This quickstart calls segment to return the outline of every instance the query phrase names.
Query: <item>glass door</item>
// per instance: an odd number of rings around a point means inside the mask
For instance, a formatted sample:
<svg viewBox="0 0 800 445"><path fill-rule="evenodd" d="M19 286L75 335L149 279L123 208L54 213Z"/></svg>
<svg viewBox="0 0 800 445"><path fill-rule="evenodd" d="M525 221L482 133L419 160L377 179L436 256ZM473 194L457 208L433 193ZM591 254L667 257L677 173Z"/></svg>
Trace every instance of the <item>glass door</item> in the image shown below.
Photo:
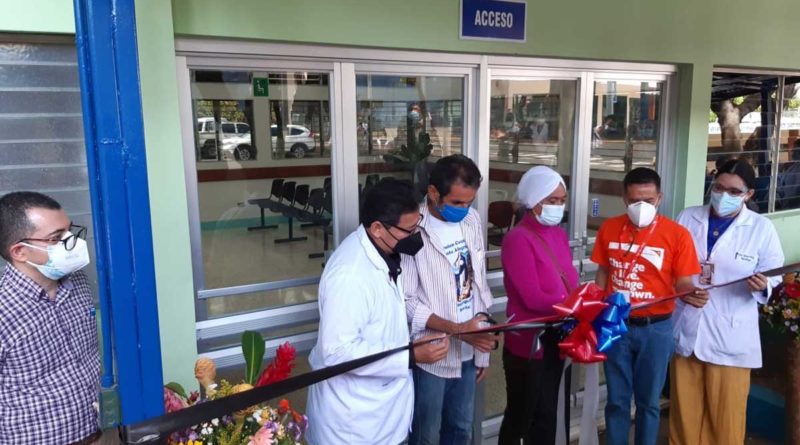
<svg viewBox="0 0 800 445"><path fill-rule="evenodd" d="M581 221L582 243L585 247L581 267L582 279L588 281L593 279L596 268L589 260L594 246L595 235L603 222L608 218L626 212L622 197L624 176L634 168L645 167L660 170L659 148L662 144L665 125L663 109L666 77L610 75L596 74L591 84L591 102L585 104L584 110L588 115L583 124L591 127L583 130L589 133L586 146L577 148L584 152L578 155L588 161L581 167L588 179L582 186L580 202L585 211L585 222ZM665 212L669 191L664 189L665 197L660 210Z"/></svg>
<svg viewBox="0 0 800 445"><path fill-rule="evenodd" d="M577 74L536 72L529 70L492 70L489 91L489 153L488 192L487 263L491 275L502 274L501 254L504 235L518 223L527 210L517 203L517 186L523 174L531 168L540 165L547 166L559 172L569 186L568 209L576 202L572 194L574 175L573 170L577 123L580 79ZM500 418L506 406L506 392L501 353L494 353L492 357L491 369L483 387L483 407L480 413L487 421L482 432L485 437L497 434ZM501 280L490 280L494 297L506 296ZM495 305L494 318L501 323L506 320L505 305ZM572 211L567 211L563 223L569 233L574 233ZM579 239L573 244L577 250L580 246ZM575 250L576 258L582 252Z"/></svg>
<svg viewBox="0 0 800 445"><path fill-rule="evenodd" d="M634 167L661 168L659 151L664 142L664 102L667 74L604 73L587 71L497 68L489 70L487 110L482 111L483 125L489 124L481 131L483 140L481 158L488 159L487 260L493 293L497 300L495 319L505 320L506 293L502 283L502 265L500 260L503 237L527 211L517 203L517 186L523 174L535 165L549 166L561 174L568 186L567 211L561 227L568 231L574 262L583 282L592 281L596 267L590 260L596 232L605 219L624 212L621 196L623 176ZM501 371L489 374L482 394L483 438L497 434L505 405L505 382ZM573 366L570 393L572 402L582 400L584 367ZM572 416L575 421L581 416L581 405L573 403ZM498 371L503 369L499 354L493 357L493 366Z"/></svg>

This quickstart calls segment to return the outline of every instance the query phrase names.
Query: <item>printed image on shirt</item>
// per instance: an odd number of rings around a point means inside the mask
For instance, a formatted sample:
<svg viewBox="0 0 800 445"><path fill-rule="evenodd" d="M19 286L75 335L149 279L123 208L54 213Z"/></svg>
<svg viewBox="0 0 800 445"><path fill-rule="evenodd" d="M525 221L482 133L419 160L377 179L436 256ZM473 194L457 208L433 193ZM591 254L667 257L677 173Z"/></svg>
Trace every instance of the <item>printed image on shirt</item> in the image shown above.
<svg viewBox="0 0 800 445"><path fill-rule="evenodd" d="M473 277L473 272L470 255L466 242L462 239L445 247L445 252L449 258L455 257L453 264L451 266L454 278L454 294L459 305L459 309L461 309L461 303L471 300L471 292Z"/></svg>

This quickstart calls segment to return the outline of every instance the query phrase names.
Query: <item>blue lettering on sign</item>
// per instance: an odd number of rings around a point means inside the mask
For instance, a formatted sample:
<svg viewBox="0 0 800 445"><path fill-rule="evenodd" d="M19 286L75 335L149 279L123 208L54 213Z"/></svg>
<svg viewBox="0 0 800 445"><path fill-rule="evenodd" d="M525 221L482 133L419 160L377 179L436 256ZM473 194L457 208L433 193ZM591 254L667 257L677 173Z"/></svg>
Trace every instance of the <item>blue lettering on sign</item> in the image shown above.
<svg viewBox="0 0 800 445"><path fill-rule="evenodd" d="M526 3L518 1L500 0L461 0L461 38L472 39L507 40L524 42L526 38Z"/></svg>

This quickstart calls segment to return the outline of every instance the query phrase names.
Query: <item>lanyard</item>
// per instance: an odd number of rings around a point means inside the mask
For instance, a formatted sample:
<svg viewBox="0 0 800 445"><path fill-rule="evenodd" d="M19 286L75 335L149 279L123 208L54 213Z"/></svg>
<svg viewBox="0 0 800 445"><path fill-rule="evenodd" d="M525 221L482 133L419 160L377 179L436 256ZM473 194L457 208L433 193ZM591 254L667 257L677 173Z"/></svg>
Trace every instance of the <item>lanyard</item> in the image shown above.
<svg viewBox="0 0 800 445"><path fill-rule="evenodd" d="M634 264L636 263L643 252L655 229L658 221L658 216L657 216L644 239L640 244L634 256L623 271L623 275L621 278L623 282L627 280L630 271ZM635 233L629 247L629 249L625 256L630 252L630 248L635 244L636 238ZM621 232L625 232L629 224L627 221ZM620 250L623 244L620 235Z"/></svg>
<svg viewBox="0 0 800 445"><path fill-rule="evenodd" d="M556 268L558 272L566 290L568 294L572 293L573 288L570 284L566 274L563 269L558 259L552 250L544 239L537 233L533 227L526 226L542 245Z"/></svg>

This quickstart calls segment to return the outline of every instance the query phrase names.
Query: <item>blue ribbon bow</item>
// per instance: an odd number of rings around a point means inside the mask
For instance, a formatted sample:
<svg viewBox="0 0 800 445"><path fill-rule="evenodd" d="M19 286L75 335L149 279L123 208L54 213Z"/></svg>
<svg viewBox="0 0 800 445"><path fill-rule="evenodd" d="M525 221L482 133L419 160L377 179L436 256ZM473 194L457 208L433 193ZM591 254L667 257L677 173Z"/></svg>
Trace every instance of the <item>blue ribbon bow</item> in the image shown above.
<svg viewBox="0 0 800 445"><path fill-rule="evenodd" d="M616 292L607 297L605 301L608 305L593 323L593 327L597 335L598 341L597 351L601 352L605 352L611 348L613 344L620 340L624 334L629 331L624 321L629 317L631 308L630 304L621 293Z"/></svg>

